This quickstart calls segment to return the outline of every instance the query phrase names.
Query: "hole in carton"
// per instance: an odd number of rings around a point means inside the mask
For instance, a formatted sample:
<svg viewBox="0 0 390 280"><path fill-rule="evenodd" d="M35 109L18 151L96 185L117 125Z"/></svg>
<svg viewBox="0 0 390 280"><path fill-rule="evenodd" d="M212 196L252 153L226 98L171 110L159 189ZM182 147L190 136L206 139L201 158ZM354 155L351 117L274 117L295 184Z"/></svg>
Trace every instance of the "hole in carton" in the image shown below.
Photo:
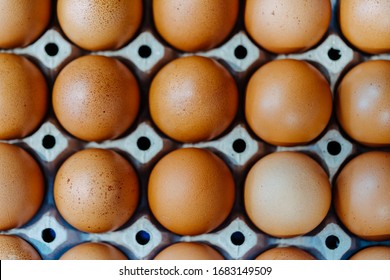
<svg viewBox="0 0 390 280"><path fill-rule="evenodd" d="M336 155L340 154L341 150L341 146L339 142L335 141L330 141L327 145L327 150L329 154L333 156L338 156Z"/></svg>
<svg viewBox="0 0 390 280"><path fill-rule="evenodd" d="M140 150L145 151L149 149L151 145L151 143L150 139L144 136L143 136L139 138L138 138L137 142L137 146Z"/></svg>
<svg viewBox="0 0 390 280"><path fill-rule="evenodd" d="M247 55L247 51L246 47L242 46L244 45L240 45L236 47L234 51L234 54L237 59L245 59L245 58Z"/></svg>
<svg viewBox="0 0 390 280"><path fill-rule="evenodd" d="M237 231L233 233L232 233L231 237L231 241L234 245L239 246L243 244L245 240L245 237L242 232L238 231Z"/></svg>
<svg viewBox="0 0 390 280"><path fill-rule="evenodd" d="M234 151L238 153L243 153L245 151L246 147L246 142L242 139L237 139L233 142L233 146L232 146Z"/></svg>
<svg viewBox="0 0 390 280"><path fill-rule="evenodd" d="M45 243L50 243L54 241L56 237L56 233L53 229L49 228L47 228L42 231L42 237L43 241L47 242Z"/></svg>
<svg viewBox="0 0 390 280"><path fill-rule="evenodd" d="M146 245L150 240L150 234L147 232L143 230L139 230L141 231L137 232L136 236L136 240L138 244L142 245Z"/></svg>
<svg viewBox="0 0 390 280"><path fill-rule="evenodd" d="M145 58L145 59L151 56L152 52L151 48L149 46L145 45L141 45L138 50L138 53L141 58Z"/></svg>
<svg viewBox="0 0 390 280"><path fill-rule="evenodd" d="M328 248L332 250L334 250L339 247L339 245L340 241L338 237L334 235L331 235L326 238L325 243L327 247Z"/></svg>
<svg viewBox="0 0 390 280"><path fill-rule="evenodd" d="M54 136L50 135L45 135L42 140L42 146L46 149L51 149L55 146L56 142L56 140Z"/></svg>
<svg viewBox="0 0 390 280"><path fill-rule="evenodd" d="M331 60L336 61L340 59L341 58L341 54L340 50L332 48L330 48L328 52L328 56Z"/></svg>
<svg viewBox="0 0 390 280"><path fill-rule="evenodd" d="M52 43L48 43L45 47L45 52L50 56L54 56L58 54L59 49L57 45L58 44Z"/></svg>

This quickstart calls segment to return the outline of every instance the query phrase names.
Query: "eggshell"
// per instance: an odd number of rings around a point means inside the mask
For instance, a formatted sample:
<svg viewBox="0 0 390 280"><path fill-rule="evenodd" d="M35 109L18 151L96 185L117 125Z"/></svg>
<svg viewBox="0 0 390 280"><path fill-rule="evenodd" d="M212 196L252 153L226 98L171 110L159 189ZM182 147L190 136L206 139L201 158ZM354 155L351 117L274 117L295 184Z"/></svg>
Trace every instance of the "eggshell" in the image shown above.
<svg viewBox="0 0 390 280"><path fill-rule="evenodd" d="M0 16L0 48L18 48L27 46L36 40L45 30L50 20L51 8L51 0L2 0L0 3L1 18Z"/></svg>
<svg viewBox="0 0 390 280"><path fill-rule="evenodd" d="M255 260L315 260L315 259L312 255L305 251L301 249L294 247L276 247L278 248L273 248L265 251L255 258Z"/></svg>
<svg viewBox="0 0 390 280"><path fill-rule="evenodd" d="M278 53L285 53L302 52L312 47L318 43L327 31L330 21L332 12L331 9L331 4L329 0L316 0L312 1L300 0L291 1L279 0L247 0L245 8L245 27L250 36L262 47L271 52Z"/></svg>
<svg viewBox="0 0 390 280"><path fill-rule="evenodd" d="M339 21L341 30L343 34L350 43L360 50L368 53L375 54L387 53L390 52L390 2L387 0L342 0L339 5Z"/></svg>
<svg viewBox="0 0 390 280"><path fill-rule="evenodd" d="M191 52L203 51L211 49L219 45L226 39L233 29L237 20L239 8L239 0L231 0L227 1L221 0L206 1L202 0L153 0L153 18L155 26L160 35L172 46L182 51Z"/></svg>
<svg viewBox="0 0 390 280"><path fill-rule="evenodd" d="M152 119L161 131L170 137L178 141L185 142L194 142L210 140L218 136L227 129L232 122L238 110L238 91L235 81L230 74L224 67L214 60L209 58L196 56L190 56L177 59L171 62L159 71L152 81L149 96L149 106Z"/></svg>
<svg viewBox="0 0 390 280"><path fill-rule="evenodd" d="M27 223L37 212L41 205L44 195L44 177L40 168L36 161L25 151L21 148L7 143L0 143L0 230L7 230L19 227Z"/></svg>
<svg viewBox="0 0 390 280"><path fill-rule="evenodd" d="M88 55L77 59L69 63L60 73L55 82L53 90L53 106L56 116L63 127L74 136L86 141L102 141L116 138L123 134L133 123L137 116L140 104L140 95L137 81L134 76L126 66L116 59L102 56Z"/></svg>
<svg viewBox="0 0 390 280"><path fill-rule="evenodd" d="M4 140L22 138L33 132L41 123L46 113L47 107L48 90L44 76L36 66L24 57L12 54L0 53L0 139Z"/></svg>
<svg viewBox="0 0 390 280"><path fill-rule="evenodd" d="M373 247L368 247L361 250L354 254L350 259L351 260L390 260L390 246L371 246Z"/></svg>
<svg viewBox="0 0 390 280"><path fill-rule="evenodd" d="M374 151L359 155L350 161L341 171L337 178L334 190L334 205L337 215L345 226L354 234L364 239L378 241L390 239L390 153L386 152Z"/></svg>
<svg viewBox="0 0 390 280"><path fill-rule="evenodd" d="M64 219L74 227L81 231L96 233L111 231L116 230L128 221L135 211L139 198L139 188L137 175L130 163L120 155L113 151L93 148L80 151L74 154L63 163L56 175L54 185L54 196L56 207Z"/></svg>
<svg viewBox="0 0 390 280"><path fill-rule="evenodd" d="M101 1L91 0L58 0L57 5L57 14L60 25L67 37L74 43L82 48L92 51L115 49L122 47L135 35L141 24L143 12L143 7L142 0L128 0L124 1L110 0Z"/></svg>
<svg viewBox="0 0 390 280"><path fill-rule="evenodd" d="M37 251L27 242L23 239L15 235L0 235L0 260L41 260L41 258Z"/></svg>
<svg viewBox="0 0 390 280"><path fill-rule="evenodd" d="M251 221L261 230L267 234L278 237L287 238L305 234L313 230L320 224L327 214L331 203L331 187L326 173L317 162L305 154L297 152L277 152L268 155L259 160L250 170L246 178L244 190L244 203L246 211Z"/></svg>
<svg viewBox="0 0 390 280"><path fill-rule="evenodd" d="M174 233L182 235L196 235L209 232L217 228L228 216L233 206L235 194L235 185L233 177L229 169L223 161L211 152L207 150L195 148L182 148L169 153L158 162L153 169L150 176L148 186L148 199L150 208L155 218L166 228Z"/></svg>
<svg viewBox="0 0 390 280"><path fill-rule="evenodd" d="M87 242L88 243L83 243L75 246L64 253L60 258L60 260L127 260L128 258L119 250L115 247L107 243L103 243Z"/></svg>
<svg viewBox="0 0 390 280"><path fill-rule="evenodd" d="M336 109L337 119L346 133L355 140L365 145L372 146L390 146L390 61L382 60L374 60L361 63L356 66L345 75L340 84L337 91L336 102Z"/></svg>
<svg viewBox="0 0 390 280"><path fill-rule="evenodd" d="M157 260L224 260L223 256L210 246L201 243L189 242L180 242L169 246L160 252L154 259Z"/></svg>
<svg viewBox="0 0 390 280"><path fill-rule="evenodd" d="M245 106L245 114L248 124L255 134L267 142L274 145L287 146L306 144L318 137L326 127L330 119L332 110L332 95L328 82L324 77L315 67L304 61L288 59L271 61L260 68L253 74L248 83L246 91Z"/></svg>

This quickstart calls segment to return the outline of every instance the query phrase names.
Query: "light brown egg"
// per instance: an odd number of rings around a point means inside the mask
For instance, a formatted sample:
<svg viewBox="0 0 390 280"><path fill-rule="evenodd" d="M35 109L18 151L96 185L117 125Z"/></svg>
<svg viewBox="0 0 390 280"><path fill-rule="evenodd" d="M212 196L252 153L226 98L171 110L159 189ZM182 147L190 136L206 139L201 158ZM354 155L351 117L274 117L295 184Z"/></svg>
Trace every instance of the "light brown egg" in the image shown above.
<svg viewBox="0 0 390 280"><path fill-rule="evenodd" d="M15 235L0 235L0 260L42 260L39 254L28 242L21 238Z"/></svg>
<svg viewBox="0 0 390 280"><path fill-rule="evenodd" d="M6 230L20 227L28 222L38 211L42 203L45 189L44 176L39 166L32 156L21 148L7 143L0 143L0 230Z"/></svg>
<svg viewBox="0 0 390 280"><path fill-rule="evenodd" d="M373 247L368 247L361 250L354 254L350 259L351 260L390 260L390 246L371 246Z"/></svg>
<svg viewBox="0 0 390 280"><path fill-rule="evenodd" d="M0 140L22 138L28 135L38 128L46 113L48 100L47 85L44 76L34 64L24 57L12 54L0 53Z"/></svg>
<svg viewBox="0 0 390 280"><path fill-rule="evenodd" d="M120 250L113 246L109 244L105 243L87 242L88 243L83 243L75 246L64 253L60 258L60 260L126 260L128 259Z"/></svg>
<svg viewBox="0 0 390 280"><path fill-rule="evenodd" d="M227 129L234 119L238 109L238 91L235 81L228 71L220 64L214 60L209 58L196 56L190 56L177 59L171 62L159 71L152 81L149 96L149 106L152 119L161 131L170 137L178 141L185 142L194 142L210 140L218 136Z"/></svg>
<svg viewBox="0 0 390 280"><path fill-rule="evenodd" d="M54 111L61 125L70 133L76 137L86 141L102 141L116 138L120 136L132 125L138 114L140 103L140 95L137 80L128 68L118 60L108 57L91 55L78 58L67 65L60 73L55 82L53 90L53 105Z"/></svg>
<svg viewBox="0 0 390 280"><path fill-rule="evenodd" d="M133 38L140 26L143 14L143 7L142 0L128 0L124 1L110 0L101 1L91 0L58 0L57 5L57 14L60 25L67 37L74 43L82 48L93 51L113 49L117 49L126 44L129 40Z"/></svg>
<svg viewBox="0 0 390 280"><path fill-rule="evenodd" d="M378 241L390 239L390 153L377 151L379 152L368 152L360 155L351 160L341 171L337 178L334 190L334 205L337 215L345 226L354 234L364 239Z"/></svg>
<svg viewBox="0 0 390 280"><path fill-rule="evenodd" d="M254 259L257 260L315 260L315 259L312 255L305 251L301 249L294 247L276 247L278 248L273 248L266 251L262 253Z"/></svg>
<svg viewBox="0 0 390 280"><path fill-rule="evenodd" d="M289 1L281 0L247 0L245 8L245 26L247 31L257 44L271 52L278 53L285 53L302 52L312 47L318 43L327 31L330 21L332 12L331 9L331 4L329 0L314 0L310 1L302 0Z"/></svg>
<svg viewBox="0 0 390 280"><path fill-rule="evenodd" d="M374 60L361 63L356 66L346 74L339 85L336 97L336 109L337 119L346 133L355 140L365 145L374 146L386 146L390 144L390 61L380 60Z"/></svg>
<svg viewBox="0 0 390 280"><path fill-rule="evenodd" d="M389 18L390 12L390 2L387 0L342 0L339 5L339 20L341 31L348 41L357 48L368 53L375 54L388 53L390 50L390 22Z"/></svg>
<svg viewBox="0 0 390 280"><path fill-rule="evenodd" d="M308 143L318 137L328 124L332 110L332 95L328 82L321 73L315 67L304 61L288 59L283 59L270 62L260 68L253 74L248 83L246 91L245 108L245 114L247 122L255 134L267 142L274 145L290 146Z"/></svg>
<svg viewBox="0 0 390 280"><path fill-rule="evenodd" d="M193 242L179 242L181 243L176 243L167 247L160 252L158 254L154 259L157 260L224 260L224 257L218 252L210 246L205 244Z"/></svg>
<svg viewBox="0 0 390 280"><path fill-rule="evenodd" d="M74 154L63 163L56 175L54 185L54 196L56 207L64 219L70 224L77 229L85 232L98 233L116 230L128 221L135 211L138 205L139 195L139 188L137 174L129 162L119 154L113 151L93 148L80 151Z"/></svg>
<svg viewBox="0 0 390 280"><path fill-rule="evenodd" d="M189 52L205 51L213 48L223 43L233 29L237 20L239 8L239 0L233 0L226 1L222 0L215 0L211 1L205 0L153 0L153 18L155 26L160 35L172 46L182 51Z"/></svg>
<svg viewBox="0 0 390 280"><path fill-rule="evenodd" d="M244 196L244 201L246 212L253 223L261 230L267 234L278 237L284 238L288 238L305 234L316 228L320 224L327 214L331 203L331 187L326 173L317 162L305 154L297 152L277 152L268 155L259 160L250 170L245 181Z"/></svg>
<svg viewBox="0 0 390 280"><path fill-rule="evenodd" d="M18 48L27 46L33 42L43 33L49 22L51 13L51 0L2 0L0 3L1 18L0 16L0 48Z"/></svg>
<svg viewBox="0 0 390 280"><path fill-rule="evenodd" d="M169 153L156 164L151 173L148 186L148 199L150 208L155 218L166 228L172 232L181 235L196 235L210 232L218 227L228 216L233 206L235 194L235 185L233 177L229 169L223 161L211 152L207 150L195 148L182 148Z"/></svg>

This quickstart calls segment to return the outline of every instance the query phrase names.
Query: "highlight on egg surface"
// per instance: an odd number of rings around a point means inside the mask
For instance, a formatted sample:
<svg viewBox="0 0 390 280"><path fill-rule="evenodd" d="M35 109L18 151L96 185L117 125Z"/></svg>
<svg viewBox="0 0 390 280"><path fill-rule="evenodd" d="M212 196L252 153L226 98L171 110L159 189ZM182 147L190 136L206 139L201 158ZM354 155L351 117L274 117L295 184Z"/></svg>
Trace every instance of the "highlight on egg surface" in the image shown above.
<svg viewBox="0 0 390 280"><path fill-rule="evenodd" d="M349 231L363 239L375 241L389 240L390 235L390 153L381 151L373 151L361 154L355 157L344 166L337 177L334 189L333 202L336 213L340 220Z"/></svg>
<svg viewBox="0 0 390 280"><path fill-rule="evenodd" d="M67 159L61 166L56 175L54 183L54 198L56 207L63 218L72 226L81 231L93 233L99 233L113 231L119 228L127 222L132 216L138 206L139 196L139 185L137 173L129 162L123 157L115 151L95 148L91 148L77 152Z"/></svg>
<svg viewBox="0 0 390 280"><path fill-rule="evenodd" d="M224 257L215 249L208 245L197 242L181 242L173 244L167 247L161 251L155 256L154 260L224 260Z"/></svg>
<svg viewBox="0 0 390 280"><path fill-rule="evenodd" d="M40 256L36 249L26 241L20 237L16 235L8 235L0 234L0 260L41 260Z"/></svg>
<svg viewBox="0 0 390 280"><path fill-rule="evenodd" d="M277 247L275 248L269 249L263 252L254 259L257 260L315 260L315 258L309 253L304 250L300 249L296 247Z"/></svg>
<svg viewBox="0 0 390 280"><path fill-rule="evenodd" d="M284 146L292 146L306 144L318 137L326 128L330 119L332 111L332 93L328 82L318 69L307 62L291 59L281 59L272 61L259 68L251 77L247 85L245 100L245 117L250 127L259 138L273 145Z"/></svg>
<svg viewBox="0 0 390 280"><path fill-rule="evenodd" d="M307 155L299 152L275 152L264 157L254 164L247 175L244 188L244 204L246 212L250 219L261 231L272 236L283 238L288 238L306 234L316 228L323 220L327 214L331 203L331 187L327 174L317 162Z"/></svg>
<svg viewBox="0 0 390 280"><path fill-rule="evenodd" d="M87 242L85 243L79 244L73 247L64 253L60 258L60 260L126 260L128 259L125 254L111 244L100 242Z"/></svg>
<svg viewBox="0 0 390 280"><path fill-rule="evenodd" d="M182 148L169 153L163 157L153 168L149 178L148 189L148 200L151 211L159 223L171 232L181 235L196 235L211 232L223 223L230 213L233 206L235 195L235 184L234 179L229 169L222 159L206 149L192 148Z"/></svg>

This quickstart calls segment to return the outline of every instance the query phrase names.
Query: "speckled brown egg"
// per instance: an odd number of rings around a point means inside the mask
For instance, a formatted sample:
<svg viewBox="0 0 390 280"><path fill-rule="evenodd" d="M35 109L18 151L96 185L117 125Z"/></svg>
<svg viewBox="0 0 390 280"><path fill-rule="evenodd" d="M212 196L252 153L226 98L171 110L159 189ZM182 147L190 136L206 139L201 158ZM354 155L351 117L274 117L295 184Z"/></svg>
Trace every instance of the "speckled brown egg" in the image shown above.
<svg viewBox="0 0 390 280"><path fill-rule="evenodd" d="M325 34L328 28L332 13L331 8L331 4L329 0L311 0L313 1L301 0L290 1L282 0L247 0L245 8L245 25L246 29L255 42L270 52L279 53L285 53L302 52L312 47L318 43Z"/></svg>
<svg viewBox="0 0 390 280"><path fill-rule="evenodd" d="M23 239L15 235L0 235L0 260L41 260L39 253L35 250L33 246Z"/></svg>
<svg viewBox="0 0 390 280"><path fill-rule="evenodd" d="M205 51L220 45L226 39L233 29L237 20L239 8L239 0L233 0L226 1L222 0L215 0L211 1L205 0L153 0L153 18L155 26L160 35L172 46L182 51L189 52Z"/></svg>
<svg viewBox="0 0 390 280"><path fill-rule="evenodd" d="M110 0L58 0L57 5L57 14L60 25L67 37L74 43L82 48L92 51L115 49L119 48L126 44L136 33L140 26L143 14L143 7L142 0L128 0L124 1Z"/></svg>
<svg viewBox="0 0 390 280"><path fill-rule="evenodd" d="M342 0L339 5L339 20L341 31L348 41L357 48L367 53L376 54L386 53L390 52L390 22L389 18L390 12L390 2L387 0Z"/></svg>
<svg viewBox="0 0 390 280"><path fill-rule="evenodd" d="M46 114L47 106L48 91L46 82L44 76L34 64L24 57L12 54L0 53L0 139L9 139L22 138L30 134L38 128Z"/></svg>
<svg viewBox="0 0 390 280"><path fill-rule="evenodd" d="M354 234L364 239L378 241L390 239L390 153L386 152L375 151L365 153L358 156L351 160L341 171L337 178L334 190L334 205L337 215L345 226Z"/></svg>
<svg viewBox="0 0 390 280"><path fill-rule="evenodd" d="M255 260L315 260L315 259L312 255L305 251L301 249L294 247L276 247L278 248L273 248L265 251L255 258Z"/></svg>
<svg viewBox="0 0 390 280"><path fill-rule="evenodd" d="M372 246L363 249L354 254L350 259L351 260L390 260L390 246Z"/></svg>
<svg viewBox="0 0 390 280"><path fill-rule="evenodd" d="M0 3L1 18L0 16L0 48L18 48L27 46L33 42L43 33L49 22L51 11L51 0L2 0Z"/></svg>
<svg viewBox="0 0 390 280"><path fill-rule="evenodd" d="M128 259L120 250L113 246L107 243L98 242L87 242L75 246L70 249L63 254L60 258L60 260L126 260Z"/></svg>
<svg viewBox="0 0 390 280"><path fill-rule="evenodd" d="M237 112L238 106L238 91L235 81L228 71L220 64L216 61L210 58L195 56L190 56L177 59L171 62L159 71L152 81L149 96L149 106L152 119L161 131L170 137L178 141L185 142L194 142L210 140L218 136L226 130L232 122Z"/></svg>
<svg viewBox="0 0 390 280"><path fill-rule="evenodd" d="M390 144L390 61L382 60L374 60L361 63L356 66L346 74L339 85L336 97L336 110L337 118L343 129L347 134L355 140L365 145L374 146L386 146Z"/></svg>
<svg viewBox="0 0 390 280"><path fill-rule="evenodd" d="M205 244L193 242L179 242L181 243L176 243L167 247L160 252L158 254L154 259L157 260L224 260L224 257L220 253L210 246Z"/></svg>
<svg viewBox="0 0 390 280"><path fill-rule="evenodd" d="M221 159L210 151L204 149L192 148L182 148L169 153L156 164L151 173L148 186L148 199L150 208L155 218L166 228L174 233L182 235L196 235L210 232L218 227L228 216L233 206L235 194L235 185L233 177L229 169Z"/></svg>
<svg viewBox="0 0 390 280"><path fill-rule="evenodd" d="M117 229L127 222L133 214L138 204L139 196L139 188L137 174L129 162L115 151L93 148L80 151L74 154L63 163L56 175L54 185L54 196L56 207L64 219L74 227L81 231L95 233L113 231Z"/></svg>
<svg viewBox="0 0 390 280"><path fill-rule="evenodd" d="M284 146L290 146L308 143L318 137L326 127L331 116L332 108L332 94L328 83L324 76L315 67L304 61L288 59L283 59L270 62L260 68L253 74L248 83L246 91L245 106L245 113L246 119L250 127L255 133L259 137L270 144Z"/></svg>
<svg viewBox="0 0 390 280"><path fill-rule="evenodd" d="M0 230L7 230L19 227L27 223L37 213L43 201L45 185L43 174L39 166L32 156L25 151L20 147L5 143L0 143Z"/></svg>
<svg viewBox="0 0 390 280"><path fill-rule="evenodd" d="M113 58L91 55L78 58L67 65L60 73L55 82L53 90L53 105L54 111L61 125L70 133L76 137L86 141L102 141L116 138L120 136L132 125L138 114L140 103L140 94L137 80L127 67L118 60Z"/></svg>
<svg viewBox="0 0 390 280"><path fill-rule="evenodd" d="M331 203L331 187L327 175L320 165L314 160L305 154L297 152L277 152L268 155L260 159L250 170L246 178L244 190L244 203L246 211L251 221L261 230L267 234L278 237L287 238L306 234L314 229L320 224L327 214Z"/></svg>

